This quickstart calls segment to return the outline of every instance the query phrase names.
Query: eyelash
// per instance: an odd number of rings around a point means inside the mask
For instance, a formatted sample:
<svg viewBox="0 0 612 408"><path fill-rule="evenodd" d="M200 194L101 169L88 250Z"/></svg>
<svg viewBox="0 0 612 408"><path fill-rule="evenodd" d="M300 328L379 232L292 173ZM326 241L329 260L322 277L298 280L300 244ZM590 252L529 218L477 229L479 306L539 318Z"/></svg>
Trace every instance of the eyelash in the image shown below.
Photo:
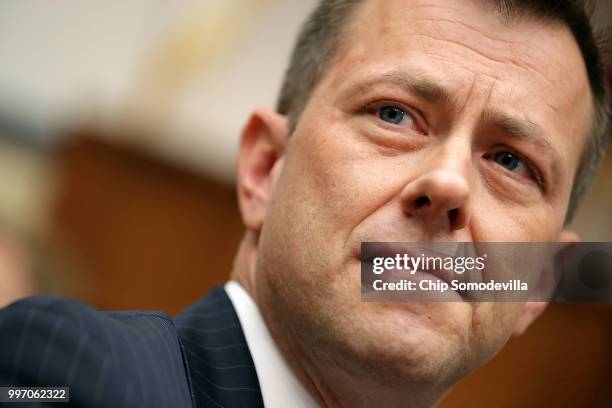
<svg viewBox="0 0 612 408"><path fill-rule="evenodd" d="M530 160L526 156L507 146L500 146L492 152L485 155L485 158L494 161L494 156L499 153L503 152L507 152L512 154L519 158L525 167L531 174L532 178L536 183L540 189L544 190L546 189L546 185L543 177L537 166ZM506 169L502 170L511 177L516 178L516 174ZM499 166L503 168L500 164Z"/></svg>
<svg viewBox="0 0 612 408"><path fill-rule="evenodd" d="M414 110L408 108L402 104L397 102L387 101L377 101L366 104L363 108L362 107L360 112L370 114L376 116L378 120L382 122L387 126L395 127L399 127L399 125L394 125L391 123L382 121L378 115L379 111L384 107L392 107L402 111L402 112L412 120L418 132L422 134L426 134L421 123L423 122L419 114L414 112Z"/></svg>

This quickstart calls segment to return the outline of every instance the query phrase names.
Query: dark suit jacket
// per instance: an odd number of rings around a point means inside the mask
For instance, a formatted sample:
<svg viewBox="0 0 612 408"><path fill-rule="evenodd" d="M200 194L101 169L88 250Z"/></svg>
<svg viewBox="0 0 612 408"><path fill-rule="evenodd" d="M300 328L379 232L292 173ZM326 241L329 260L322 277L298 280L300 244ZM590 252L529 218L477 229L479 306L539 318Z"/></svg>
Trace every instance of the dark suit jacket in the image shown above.
<svg viewBox="0 0 612 408"><path fill-rule="evenodd" d="M21 300L0 311L0 386L70 386L70 407L262 407L263 403L257 375L238 319L230 300L222 287L217 288L173 320L164 313L148 312L99 312L82 303L57 297L39 296ZM59 402L57 406L69 406Z"/></svg>

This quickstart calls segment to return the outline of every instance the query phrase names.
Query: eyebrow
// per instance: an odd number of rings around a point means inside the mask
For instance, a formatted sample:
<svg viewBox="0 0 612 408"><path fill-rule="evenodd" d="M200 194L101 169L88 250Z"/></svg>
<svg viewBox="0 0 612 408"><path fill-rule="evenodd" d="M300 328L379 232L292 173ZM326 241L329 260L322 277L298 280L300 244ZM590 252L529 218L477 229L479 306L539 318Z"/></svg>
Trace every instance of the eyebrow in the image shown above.
<svg viewBox="0 0 612 408"><path fill-rule="evenodd" d="M403 88L408 89L420 98L427 102L440 105L444 104L449 105L454 103L455 99L451 94L451 92L434 81L423 76L419 75L413 75L405 71L391 71L382 75L384 79L397 85Z"/></svg>
<svg viewBox="0 0 612 408"><path fill-rule="evenodd" d="M421 71L392 70L387 72L379 73L369 76L354 83L349 81L349 84L339 96L342 101L348 99L356 93L363 94L377 87L381 84L389 84L409 92L425 102L435 105L451 105L455 104L456 100L451 91L443 86L441 86L437 80L428 76L427 72Z"/></svg>

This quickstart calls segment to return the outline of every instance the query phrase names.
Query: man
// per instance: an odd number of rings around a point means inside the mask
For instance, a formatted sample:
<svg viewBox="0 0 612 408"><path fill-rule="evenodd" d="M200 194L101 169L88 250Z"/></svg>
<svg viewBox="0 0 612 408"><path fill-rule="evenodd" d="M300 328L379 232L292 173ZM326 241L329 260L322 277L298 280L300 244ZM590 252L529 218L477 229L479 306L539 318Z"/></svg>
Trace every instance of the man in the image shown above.
<svg viewBox="0 0 612 408"><path fill-rule="evenodd" d="M281 94L278 113L262 108L253 114L243 132L238 167L238 198L246 232L236 259L231 281L172 321L162 314L103 314L64 300L37 298L20 302L1 313L0 383L14 385L69 385L72 402L88 406L349 406L434 406L455 383L494 356L512 334L521 334L542 311L544 303L441 302L371 303L360 302L360 243L367 241L495 241L574 242L578 237L564 228L605 150L609 116L602 65L583 7L568 1L421 0L325 0L302 29Z"/></svg>

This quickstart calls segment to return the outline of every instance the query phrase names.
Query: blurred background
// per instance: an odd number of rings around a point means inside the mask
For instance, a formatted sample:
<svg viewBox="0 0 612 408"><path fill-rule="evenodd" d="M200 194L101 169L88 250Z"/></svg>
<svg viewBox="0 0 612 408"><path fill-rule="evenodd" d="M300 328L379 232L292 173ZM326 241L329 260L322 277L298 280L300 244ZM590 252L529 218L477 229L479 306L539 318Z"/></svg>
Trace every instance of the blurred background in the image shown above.
<svg viewBox="0 0 612 408"><path fill-rule="evenodd" d="M263 104L272 108L299 24L317 1L313 0L172 0L91 1L71 0L15 0L0 2L0 224L0 306L26 295L45 293L68 296L88 302L100 309L159 309L174 315L216 285L226 281L243 230L235 200L234 170L240 130L252 109ZM525 336L512 340L499 356L452 391L442 407L491 406L612 406L612 304L554 304ZM612 159L611 154L573 224L585 241L612 241ZM595 18L597 25L612 24L612 2L603 0L596 5Z"/></svg>

